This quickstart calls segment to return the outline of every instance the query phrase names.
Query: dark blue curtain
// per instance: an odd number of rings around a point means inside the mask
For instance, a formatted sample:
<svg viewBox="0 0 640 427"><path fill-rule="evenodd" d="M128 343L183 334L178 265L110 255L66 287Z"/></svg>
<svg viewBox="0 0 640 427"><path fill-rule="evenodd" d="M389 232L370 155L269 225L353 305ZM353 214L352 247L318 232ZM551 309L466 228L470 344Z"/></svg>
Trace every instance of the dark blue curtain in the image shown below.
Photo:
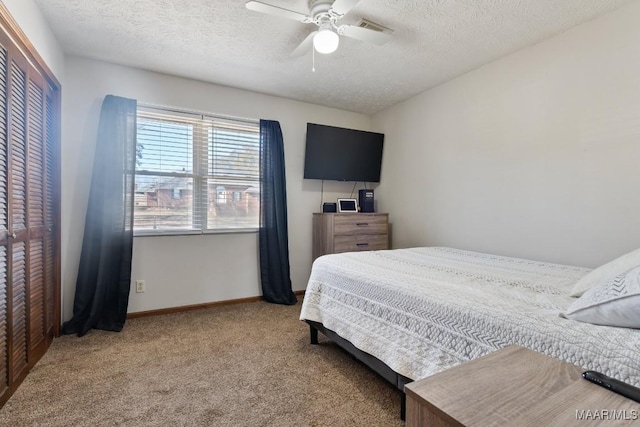
<svg viewBox="0 0 640 427"><path fill-rule="evenodd" d="M260 120L260 171L261 177L260 204L261 208L259 238L261 280L263 297L268 302L291 305L295 304L297 300L292 290L289 259L287 218L286 182L283 139L279 121Z"/></svg>
<svg viewBox="0 0 640 427"><path fill-rule="evenodd" d="M126 317L130 287L133 229L134 172L136 156L136 115L137 101L109 95L103 101L100 118L88 207L86 217L81 256L76 286L72 319L63 325L62 333L84 335L92 328L118 332L123 328Z"/></svg>

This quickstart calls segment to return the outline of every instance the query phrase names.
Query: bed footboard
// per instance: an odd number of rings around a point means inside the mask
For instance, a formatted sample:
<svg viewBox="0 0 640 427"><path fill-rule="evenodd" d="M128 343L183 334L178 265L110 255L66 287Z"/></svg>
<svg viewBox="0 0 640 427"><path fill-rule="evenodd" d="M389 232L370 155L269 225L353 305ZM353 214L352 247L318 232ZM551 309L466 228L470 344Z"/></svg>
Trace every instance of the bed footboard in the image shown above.
<svg viewBox="0 0 640 427"><path fill-rule="evenodd" d="M331 330L326 328L320 323L308 320L304 320L310 325L310 343L314 345L318 343L318 330L346 351L357 360L363 363L395 387L402 392L400 414L401 419L405 420L406 404L406 399L404 391L404 385L413 381L413 380L397 373L384 363L375 357L358 349L350 342Z"/></svg>

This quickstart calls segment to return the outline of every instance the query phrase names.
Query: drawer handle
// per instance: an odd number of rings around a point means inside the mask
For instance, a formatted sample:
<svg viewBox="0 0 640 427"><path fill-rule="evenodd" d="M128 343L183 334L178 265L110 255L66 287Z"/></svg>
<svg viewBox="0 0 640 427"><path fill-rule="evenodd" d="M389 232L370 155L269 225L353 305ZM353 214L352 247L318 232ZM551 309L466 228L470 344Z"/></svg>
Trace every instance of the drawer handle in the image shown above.
<svg viewBox="0 0 640 427"><path fill-rule="evenodd" d="M356 223L357 226L367 226L370 224L366 223Z"/></svg>
<svg viewBox="0 0 640 427"><path fill-rule="evenodd" d="M356 246L361 247L368 246L368 243L357 243Z"/></svg>

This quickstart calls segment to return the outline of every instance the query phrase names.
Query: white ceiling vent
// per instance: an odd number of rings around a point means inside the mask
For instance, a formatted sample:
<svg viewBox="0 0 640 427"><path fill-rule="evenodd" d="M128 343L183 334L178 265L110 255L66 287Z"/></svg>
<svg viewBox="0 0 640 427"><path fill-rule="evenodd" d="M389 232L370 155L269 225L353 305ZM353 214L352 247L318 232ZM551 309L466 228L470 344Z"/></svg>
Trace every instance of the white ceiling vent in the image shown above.
<svg viewBox="0 0 640 427"><path fill-rule="evenodd" d="M370 21L365 19L361 19L356 25L358 27L367 29L380 32L386 32L390 33L394 31L381 25Z"/></svg>

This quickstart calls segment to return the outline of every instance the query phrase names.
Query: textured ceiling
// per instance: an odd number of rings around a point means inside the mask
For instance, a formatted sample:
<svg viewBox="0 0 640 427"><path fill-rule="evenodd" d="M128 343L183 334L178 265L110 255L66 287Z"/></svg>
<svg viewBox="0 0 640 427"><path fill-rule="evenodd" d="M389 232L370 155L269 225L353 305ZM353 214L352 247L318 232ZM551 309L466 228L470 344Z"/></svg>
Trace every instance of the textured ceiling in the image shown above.
<svg viewBox="0 0 640 427"><path fill-rule="evenodd" d="M293 59L290 54L314 27L310 24L304 24L247 10L242 0L36 0L66 53L254 91L367 114L372 114L493 60L617 8L631 0L362 0L339 23L356 24L362 17L394 30L392 40L385 45L378 46L342 37L338 51L329 55L316 54L316 72L311 71L311 53ZM304 13L308 11L306 0L261 0L268 3Z"/></svg>

